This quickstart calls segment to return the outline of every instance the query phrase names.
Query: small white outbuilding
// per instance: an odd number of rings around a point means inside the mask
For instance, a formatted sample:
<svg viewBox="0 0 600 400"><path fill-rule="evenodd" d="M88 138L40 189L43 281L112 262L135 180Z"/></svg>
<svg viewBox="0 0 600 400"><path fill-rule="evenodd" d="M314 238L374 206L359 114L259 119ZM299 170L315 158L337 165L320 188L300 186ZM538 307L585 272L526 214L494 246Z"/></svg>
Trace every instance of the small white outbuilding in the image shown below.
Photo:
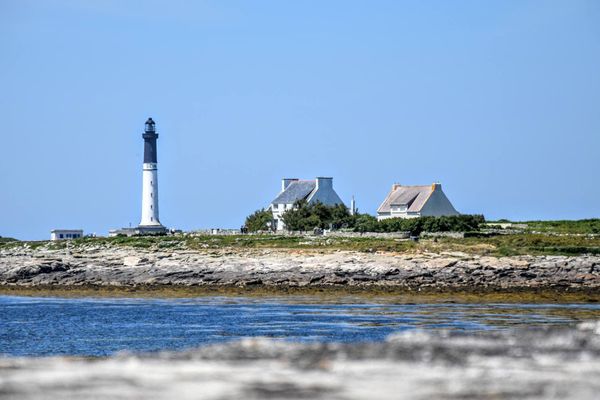
<svg viewBox="0 0 600 400"><path fill-rule="evenodd" d="M451 216L459 214L453 206L442 190L441 184L435 183L431 185L405 186L398 184L393 184L391 190L377 211L377 219L380 220L391 218L414 218L422 216Z"/></svg>
<svg viewBox="0 0 600 400"><path fill-rule="evenodd" d="M83 237L83 230L63 229L55 229L51 231L51 241L66 240L71 239L75 239Z"/></svg>

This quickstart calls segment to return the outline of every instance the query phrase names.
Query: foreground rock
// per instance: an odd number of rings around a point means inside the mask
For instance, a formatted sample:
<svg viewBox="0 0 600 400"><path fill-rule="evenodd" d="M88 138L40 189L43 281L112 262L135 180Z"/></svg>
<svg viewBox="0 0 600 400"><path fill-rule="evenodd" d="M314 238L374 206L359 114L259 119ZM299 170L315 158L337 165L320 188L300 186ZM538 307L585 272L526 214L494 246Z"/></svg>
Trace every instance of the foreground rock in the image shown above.
<svg viewBox="0 0 600 400"><path fill-rule="evenodd" d="M425 254L363 253L343 251L324 253L287 250L235 250L199 251L181 250L159 251L115 247L109 248L88 246L84 249L68 251L35 250L19 247L0 250L0 287L37 287L42 286L65 287L89 286L112 287L192 286L213 287L235 286L294 287L387 287L418 289L470 289L541 289L594 290L600 287L600 256L578 256L574 257L552 256L486 257L461 254Z"/></svg>
<svg viewBox="0 0 600 400"><path fill-rule="evenodd" d="M0 396L15 399L57 398L64 399L92 398L97 399L345 399L596 399L600 391L600 323L585 323L578 327L477 333L445 332L413 332L393 337L384 343L360 344L303 344L266 340L251 340L201 348L184 352L143 355L122 355L104 359L44 358L0 358Z"/></svg>

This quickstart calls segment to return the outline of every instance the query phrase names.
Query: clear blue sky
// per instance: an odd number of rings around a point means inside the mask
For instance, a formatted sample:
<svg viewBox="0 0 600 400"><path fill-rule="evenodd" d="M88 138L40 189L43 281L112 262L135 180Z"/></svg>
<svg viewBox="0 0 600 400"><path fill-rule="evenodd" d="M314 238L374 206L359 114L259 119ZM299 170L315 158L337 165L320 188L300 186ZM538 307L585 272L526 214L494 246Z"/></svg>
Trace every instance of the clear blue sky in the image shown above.
<svg viewBox="0 0 600 400"><path fill-rule="evenodd" d="M393 183L426 184L439 181L459 212L484 214L488 219L564 219L600 217L600 1L530 1L319 1L66 1L0 0L0 235L28 239L47 239L51 228L72 227L104 235L110 229L139 223L141 196L142 131L145 118L153 116L159 132L159 170L161 221L175 228L239 227L248 213L267 205L279 190L281 177L334 176L334 188L347 203L354 193L360 211L374 213Z"/></svg>

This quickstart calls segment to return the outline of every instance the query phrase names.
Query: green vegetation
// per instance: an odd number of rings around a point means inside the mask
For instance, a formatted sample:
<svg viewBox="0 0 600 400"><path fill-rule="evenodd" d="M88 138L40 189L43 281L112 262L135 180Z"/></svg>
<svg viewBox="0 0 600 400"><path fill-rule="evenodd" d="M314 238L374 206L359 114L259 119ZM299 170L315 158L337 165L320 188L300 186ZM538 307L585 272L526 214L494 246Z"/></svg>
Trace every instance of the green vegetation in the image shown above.
<svg viewBox="0 0 600 400"><path fill-rule="evenodd" d="M265 231L270 229L273 218L272 212L262 209L256 211L252 214L247 217L244 226L251 232L261 231Z"/></svg>
<svg viewBox="0 0 600 400"><path fill-rule="evenodd" d="M0 244L5 243L13 242L17 242L17 239L5 237L1 237L0 235Z"/></svg>
<svg viewBox="0 0 600 400"><path fill-rule="evenodd" d="M500 235L489 237L472 237L460 239L448 238L439 238L433 243L427 245L429 251L460 251L470 254L500 256L529 255L578 255L587 254L600 255L600 237L574 236L562 236L541 234L520 233L516 234Z"/></svg>
<svg viewBox="0 0 600 400"><path fill-rule="evenodd" d="M247 235L191 235L95 238L82 238L69 241L36 241L28 242L0 237L0 249L21 248L54 250L69 249L74 252L97 246L112 246L164 251L187 249L212 252L261 249L272 249L325 252L343 250L363 252L391 252L408 253L431 252L461 252L474 255L507 256L518 255L574 255L589 254L600 255L600 235L596 234L600 219L576 221L538 221L519 223L528 225L520 231L503 234L487 235L483 232L469 235L464 238L439 237L429 239L423 238L418 242L403 239L363 236L346 237L336 236L255 234ZM476 231L483 223L483 216L472 216L429 218L403 220L391 219L379 222L372 217L364 214L357 215L348 220L343 209L339 209L339 214L323 212L320 207L312 208L305 207L303 212L310 209L322 221L344 221L358 231L362 229L379 232L409 231L413 232L442 232L455 230Z"/></svg>
<svg viewBox="0 0 600 400"><path fill-rule="evenodd" d="M349 227L353 226L354 218L350 214L348 209L345 205L341 204L330 206L325 205L319 202L308 204L305 200L295 202L293 209L286 211L282 217L287 229L293 231L309 231L316 228L325 229L338 229L344 227Z"/></svg>
<svg viewBox="0 0 600 400"><path fill-rule="evenodd" d="M496 221L487 221L487 228L499 228L504 227L507 229L518 230L529 233L564 234L595 235L600 233L600 219L568 220L544 221L534 220L536 221L511 221L504 219Z"/></svg>
<svg viewBox="0 0 600 400"><path fill-rule="evenodd" d="M293 209L286 211L283 215L283 220L288 230L295 231L310 231L316 228L327 229L336 229L345 228L360 232L409 232L413 235L419 235L423 232L466 232L479 231L481 225L486 221L482 215L468 215L410 218L412 219L394 218L379 221L373 216L366 214L350 215L349 210L342 204L334 206L327 206L320 203L309 204L305 201L297 201ZM249 218L256 216L258 212L248 217Z"/></svg>
<svg viewBox="0 0 600 400"><path fill-rule="evenodd" d="M405 219L401 218L392 218L379 221L376 218L366 214L357 215L354 225L354 230L358 232L409 232L413 235L419 235L423 232L472 232L479 231L481 225L486 221L482 215L461 215L455 216L425 217Z"/></svg>
<svg viewBox="0 0 600 400"><path fill-rule="evenodd" d="M192 250L212 252L273 249L278 250L328 252L342 250L364 252L396 252L400 253L445 252L460 252L473 255L506 256L521 255L572 255L591 254L600 255L600 236L594 236L519 233L486 237L450 238L445 237L422 239L418 242L402 239L371 237L301 236L290 236L267 234L239 235L205 235L195 236L189 235L141 237L87 238L57 242L0 242L0 249L25 246L36 249L44 248L58 250L68 248L75 252L90 246L115 246L162 251L179 250Z"/></svg>
<svg viewBox="0 0 600 400"><path fill-rule="evenodd" d="M582 220L570 220L548 221L527 221L522 223L527 225L527 230L534 232L543 232L548 233L548 232L560 234L600 234L600 219L586 219Z"/></svg>

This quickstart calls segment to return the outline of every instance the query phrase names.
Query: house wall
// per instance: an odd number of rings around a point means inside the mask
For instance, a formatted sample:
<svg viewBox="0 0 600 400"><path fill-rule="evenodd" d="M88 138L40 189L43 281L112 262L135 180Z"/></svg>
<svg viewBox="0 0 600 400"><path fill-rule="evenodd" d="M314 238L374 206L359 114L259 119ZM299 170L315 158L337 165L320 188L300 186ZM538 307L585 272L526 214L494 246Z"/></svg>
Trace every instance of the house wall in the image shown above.
<svg viewBox="0 0 600 400"><path fill-rule="evenodd" d="M421 216L421 214L419 213L397 212L395 213L379 213L377 214L377 218L378 220L382 220L392 218L416 218Z"/></svg>
<svg viewBox="0 0 600 400"><path fill-rule="evenodd" d="M54 230L52 231L51 232L51 236L50 240L52 241L63 240L79 238L83 237L83 230Z"/></svg>
<svg viewBox="0 0 600 400"><path fill-rule="evenodd" d="M278 231L285 230L285 225L282 219L284 212L292 208L294 204L271 204L270 209L273 215L274 223L274 228Z"/></svg>

